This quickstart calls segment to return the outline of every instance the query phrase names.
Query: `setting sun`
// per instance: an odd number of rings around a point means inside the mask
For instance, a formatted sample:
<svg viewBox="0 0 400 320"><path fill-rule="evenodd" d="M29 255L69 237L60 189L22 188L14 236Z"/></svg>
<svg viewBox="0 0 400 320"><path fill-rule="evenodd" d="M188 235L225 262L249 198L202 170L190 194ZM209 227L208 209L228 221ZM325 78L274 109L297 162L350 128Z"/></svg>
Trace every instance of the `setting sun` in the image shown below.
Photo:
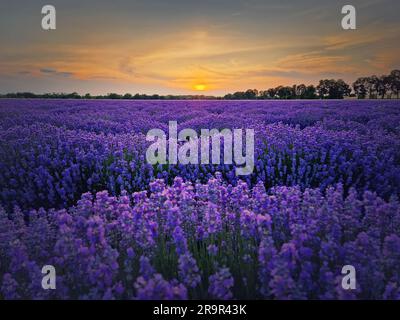
<svg viewBox="0 0 400 320"><path fill-rule="evenodd" d="M207 87L203 84L198 84L194 86L195 90L200 91L204 91L206 88Z"/></svg>

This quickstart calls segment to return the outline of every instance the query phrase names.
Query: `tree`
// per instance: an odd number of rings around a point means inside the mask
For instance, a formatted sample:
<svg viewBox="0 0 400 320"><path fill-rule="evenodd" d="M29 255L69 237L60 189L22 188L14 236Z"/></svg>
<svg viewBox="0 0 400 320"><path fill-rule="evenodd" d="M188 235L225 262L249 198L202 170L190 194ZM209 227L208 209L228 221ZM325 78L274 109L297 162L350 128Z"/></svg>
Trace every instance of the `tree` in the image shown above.
<svg viewBox="0 0 400 320"><path fill-rule="evenodd" d="M319 84L317 87L317 91L320 98L325 99L325 98L332 99L342 99L346 96L349 96L351 92L350 86L345 82L341 79L337 80L331 79L323 79L325 80L320 80Z"/></svg>
<svg viewBox="0 0 400 320"><path fill-rule="evenodd" d="M74 92L72 93L64 95L66 94L61 94L64 96L66 97L64 98L71 99L80 99L81 97L78 93Z"/></svg>
<svg viewBox="0 0 400 320"><path fill-rule="evenodd" d="M319 98L323 99L327 97L328 97L329 91L329 86L330 88L329 81L330 80L320 80L320 81L317 87L316 88Z"/></svg>
<svg viewBox="0 0 400 320"><path fill-rule="evenodd" d="M316 92L316 88L312 85L310 85L306 87L306 90L304 94L304 99L316 99L317 97Z"/></svg>
<svg viewBox="0 0 400 320"><path fill-rule="evenodd" d="M386 94L390 89L390 77L384 75L379 78L376 85L377 95L378 96L380 95L383 100Z"/></svg>
<svg viewBox="0 0 400 320"><path fill-rule="evenodd" d="M244 92L240 92L239 90L239 92L235 92L233 95L233 99L237 99L238 100L242 99L246 99L246 96Z"/></svg>
<svg viewBox="0 0 400 320"><path fill-rule="evenodd" d="M122 96L116 93L109 93L107 97L110 99L120 99L121 97Z"/></svg>
<svg viewBox="0 0 400 320"><path fill-rule="evenodd" d="M258 90L256 89L248 89L244 94L245 98L248 99L256 99L258 95Z"/></svg>
<svg viewBox="0 0 400 320"><path fill-rule="evenodd" d="M232 100L233 99L233 95L231 94L226 94L224 97L225 100Z"/></svg>
<svg viewBox="0 0 400 320"><path fill-rule="evenodd" d="M361 77L363 78L358 78L353 84L353 88L355 93L359 100L360 99L365 99L368 91L367 92L368 84L368 79L365 77Z"/></svg>
<svg viewBox="0 0 400 320"><path fill-rule="evenodd" d="M285 86L280 86L276 88L275 87L276 93L276 94L279 98L280 99L291 99L295 97L295 93L293 89L293 87Z"/></svg>
<svg viewBox="0 0 400 320"><path fill-rule="evenodd" d="M389 76L390 86L390 88L391 92L397 96L397 100L399 98L400 88L400 70L394 70L392 71L391 72Z"/></svg>
<svg viewBox="0 0 400 320"><path fill-rule="evenodd" d="M368 94L370 99L376 99L378 94L379 78L375 75L374 75L367 78L367 86Z"/></svg>
<svg viewBox="0 0 400 320"><path fill-rule="evenodd" d="M264 91L259 91L259 98L261 99L265 99L263 100L267 99L271 99L270 98L269 94L267 90L262 90Z"/></svg>
<svg viewBox="0 0 400 320"><path fill-rule="evenodd" d="M271 99L274 99L276 97L277 91L275 88L271 88L267 90L268 94Z"/></svg>
<svg viewBox="0 0 400 320"><path fill-rule="evenodd" d="M347 96L347 97L350 96L351 92L351 88L350 87L344 80L340 79L336 81L337 91L334 93L338 96L335 97L338 99L342 99Z"/></svg>

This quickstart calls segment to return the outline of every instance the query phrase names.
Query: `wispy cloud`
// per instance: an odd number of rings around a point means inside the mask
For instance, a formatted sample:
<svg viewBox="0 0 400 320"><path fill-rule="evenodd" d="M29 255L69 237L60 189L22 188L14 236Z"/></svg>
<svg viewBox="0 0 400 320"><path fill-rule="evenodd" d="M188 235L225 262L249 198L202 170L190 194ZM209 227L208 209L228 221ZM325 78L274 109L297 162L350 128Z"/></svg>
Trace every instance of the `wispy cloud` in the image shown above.
<svg viewBox="0 0 400 320"><path fill-rule="evenodd" d="M41 68L40 71L42 74L51 75L67 77L69 77L73 76L73 73L71 72L59 71L55 69L49 68Z"/></svg>
<svg viewBox="0 0 400 320"><path fill-rule="evenodd" d="M59 91L77 91L85 83L94 83L107 92L120 88L128 88L133 91L189 93L196 83L204 83L214 93L222 93L235 90L243 90L249 87L264 88L271 85L290 84L302 82L312 83L323 77L343 77L351 81L357 76L388 72L390 68L400 67L400 23L396 13L400 7L400 2L393 0L354 0L358 13L358 30L346 31L340 29L340 6L343 1L321 3L314 0L293 1L285 0L218 0L211 7L208 2L176 1L167 2L159 0L150 3L120 0L117 5L102 1L95 12L85 4L78 10L68 5L70 15L63 17L63 24L53 33L36 32L34 28L29 29L33 20L19 18L20 25L15 22L15 29L0 28L0 40L3 45L0 54L0 71L3 81L19 91L40 83L60 86ZM35 12L38 1L33 0L27 3L24 13ZM10 20L8 12L0 12L0 21L5 24ZM95 23L102 19L103 24Z"/></svg>

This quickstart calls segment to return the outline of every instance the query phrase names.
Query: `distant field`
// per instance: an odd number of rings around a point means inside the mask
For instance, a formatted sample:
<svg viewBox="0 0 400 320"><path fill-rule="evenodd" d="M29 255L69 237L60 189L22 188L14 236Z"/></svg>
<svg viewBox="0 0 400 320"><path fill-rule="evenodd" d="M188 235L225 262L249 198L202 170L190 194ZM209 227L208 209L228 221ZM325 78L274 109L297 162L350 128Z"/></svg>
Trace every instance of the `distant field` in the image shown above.
<svg viewBox="0 0 400 320"><path fill-rule="evenodd" d="M143 299L220 299L243 298L282 299L393 299L400 298L400 137L400 100L233 101L17 100L0 100L0 298ZM235 176L235 165L149 165L145 159L147 131L156 128L168 131L168 121L178 121L178 128L207 129L255 129L255 166L252 175L240 177ZM40 291L41 267L46 264L54 265L58 271L60 290ZM341 270L344 265L354 265L357 270L357 291L344 291L341 286Z"/></svg>

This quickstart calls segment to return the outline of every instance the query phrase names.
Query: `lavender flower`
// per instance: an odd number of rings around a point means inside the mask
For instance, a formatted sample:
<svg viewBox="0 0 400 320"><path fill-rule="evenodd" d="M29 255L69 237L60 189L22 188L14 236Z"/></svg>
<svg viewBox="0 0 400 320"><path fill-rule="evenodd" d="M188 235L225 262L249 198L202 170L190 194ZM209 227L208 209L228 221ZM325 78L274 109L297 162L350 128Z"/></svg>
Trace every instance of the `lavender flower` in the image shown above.
<svg viewBox="0 0 400 320"><path fill-rule="evenodd" d="M209 277L209 283L210 283L208 291L211 297L215 299L227 300L233 297L232 291L231 290L234 284L234 280L229 271L229 268L221 268L218 272L214 274Z"/></svg>

